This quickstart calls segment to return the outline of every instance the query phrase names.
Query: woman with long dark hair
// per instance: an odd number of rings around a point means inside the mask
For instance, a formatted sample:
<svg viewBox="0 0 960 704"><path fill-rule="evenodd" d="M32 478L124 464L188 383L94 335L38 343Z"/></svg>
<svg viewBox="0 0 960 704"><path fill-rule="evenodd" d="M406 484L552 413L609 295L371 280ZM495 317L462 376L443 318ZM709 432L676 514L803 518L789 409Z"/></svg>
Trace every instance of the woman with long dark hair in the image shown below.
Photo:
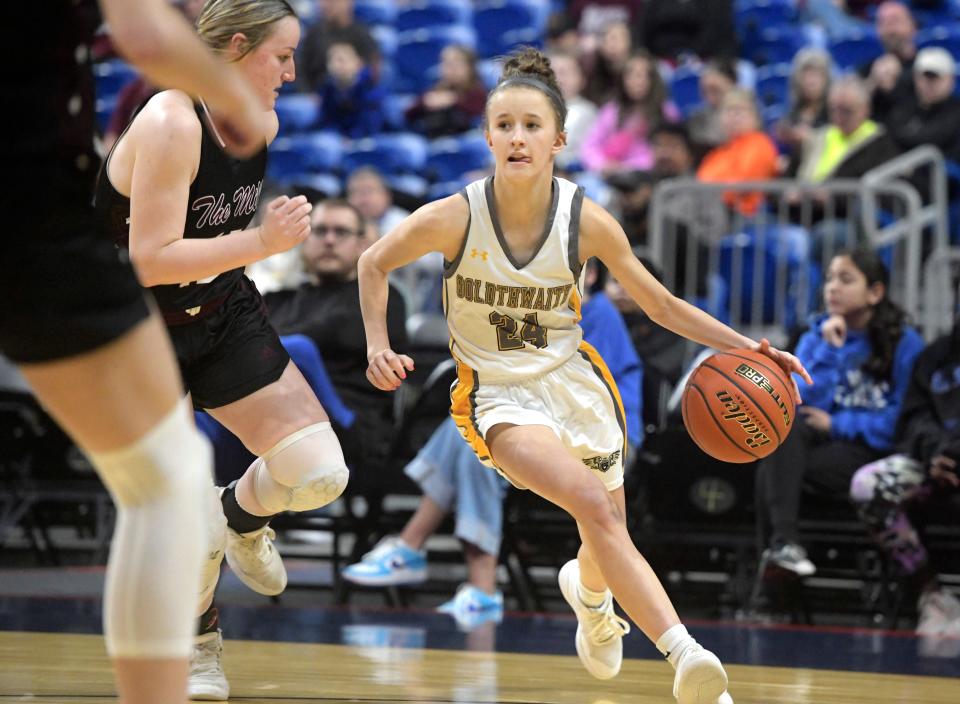
<svg viewBox="0 0 960 704"><path fill-rule="evenodd" d="M907 325L905 313L888 296L889 273L877 253L864 249L841 251L830 261L824 288L825 312L816 317L797 345L796 354L813 377L813 385L805 389L794 428L778 451L759 463L757 478L757 505L769 536L765 563L771 563L805 577L817 570L799 543L798 516L802 489L835 497L846 497L852 476L858 468L890 452L894 439L894 429L915 359L924 346L919 333Z"/></svg>

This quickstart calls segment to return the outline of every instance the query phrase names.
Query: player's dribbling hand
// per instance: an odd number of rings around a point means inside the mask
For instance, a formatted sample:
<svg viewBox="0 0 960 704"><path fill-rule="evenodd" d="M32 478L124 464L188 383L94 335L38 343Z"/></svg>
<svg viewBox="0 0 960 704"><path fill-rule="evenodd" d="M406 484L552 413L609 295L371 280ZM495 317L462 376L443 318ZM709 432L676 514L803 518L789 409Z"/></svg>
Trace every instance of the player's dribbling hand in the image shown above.
<svg viewBox="0 0 960 704"><path fill-rule="evenodd" d="M767 338L762 338L754 350L769 357L781 367L790 377L793 384L793 389L795 396L796 404L802 403L802 398L796 381L792 376L793 373L799 374L807 384L812 385L813 381L806 369L797 357L790 353L778 349L771 346Z"/></svg>
<svg viewBox="0 0 960 704"><path fill-rule="evenodd" d="M389 348L380 351L369 357L366 375L371 384L377 388L386 391L392 391L398 389L405 378L407 371L413 371L415 367L413 360L407 355L398 354Z"/></svg>
<svg viewBox="0 0 960 704"><path fill-rule="evenodd" d="M310 234L310 222L309 215L313 206L308 202L305 196L300 195L293 198L281 196L271 201L267 206L263 221L260 227L260 237L265 247L271 255L286 251L303 241Z"/></svg>

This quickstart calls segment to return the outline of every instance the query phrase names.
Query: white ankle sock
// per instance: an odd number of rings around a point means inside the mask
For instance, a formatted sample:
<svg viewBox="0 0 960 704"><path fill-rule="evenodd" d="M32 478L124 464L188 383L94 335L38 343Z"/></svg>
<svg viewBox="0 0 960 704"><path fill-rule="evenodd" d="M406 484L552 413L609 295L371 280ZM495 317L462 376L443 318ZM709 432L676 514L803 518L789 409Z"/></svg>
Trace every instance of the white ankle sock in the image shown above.
<svg viewBox="0 0 960 704"><path fill-rule="evenodd" d="M578 597L582 603L591 608L596 608L602 605L606 599L609 592L609 590L607 590L600 592L591 591L581 583L578 582Z"/></svg>
<svg viewBox="0 0 960 704"><path fill-rule="evenodd" d="M683 624L677 624L669 629L660 636L655 645L657 649L661 652L675 669L683 653L689 648L697 644L695 640L688 632Z"/></svg>

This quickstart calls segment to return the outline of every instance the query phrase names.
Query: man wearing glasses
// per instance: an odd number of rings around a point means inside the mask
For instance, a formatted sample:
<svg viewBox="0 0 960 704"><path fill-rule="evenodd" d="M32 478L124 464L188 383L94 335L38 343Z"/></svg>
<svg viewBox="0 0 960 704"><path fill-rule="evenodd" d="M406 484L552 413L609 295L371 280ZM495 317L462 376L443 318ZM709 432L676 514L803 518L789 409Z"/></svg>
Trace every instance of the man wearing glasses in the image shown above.
<svg viewBox="0 0 960 704"><path fill-rule="evenodd" d="M268 293L264 296L271 322L281 335L304 335L314 343L336 391L346 407L356 415L350 428L336 428L349 467L379 467L386 461L392 436L393 416L391 395L373 387L366 379L367 358L357 279L357 263L361 254L371 243L363 217L357 209L344 200L332 199L314 203L311 215L311 233L303 243L301 252L307 280L300 287ZM391 285L388 304L388 327L390 338L401 350L407 347L405 306L402 294ZM360 489L364 480L355 474L351 481L354 489Z"/></svg>

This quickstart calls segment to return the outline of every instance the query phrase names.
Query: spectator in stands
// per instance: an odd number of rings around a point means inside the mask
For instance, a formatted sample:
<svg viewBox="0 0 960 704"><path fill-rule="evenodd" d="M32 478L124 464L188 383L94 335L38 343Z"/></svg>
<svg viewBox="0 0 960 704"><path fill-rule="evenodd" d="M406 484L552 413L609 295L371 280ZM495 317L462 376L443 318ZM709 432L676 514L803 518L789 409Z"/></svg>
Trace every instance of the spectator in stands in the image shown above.
<svg viewBox="0 0 960 704"><path fill-rule="evenodd" d="M905 151L921 145L928 144L938 147L949 160L960 160L960 98L954 96L956 65L950 53L940 47L928 47L918 53L913 65L914 95L905 100L891 111L888 126L893 138L901 149Z"/></svg>
<svg viewBox="0 0 960 704"><path fill-rule="evenodd" d="M359 168L350 174L347 183L347 201L363 215L367 222L375 224L378 229L378 237L387 234L410 213L404 209L393 204L391 192L383 177L375 168L367 166ZM394 272L391 282L403 292L408 314L439 309L441 304L439 289L443 266L442 256L435 252L436 256L426 256Z"/></svg>
<svg viewBox="0 0 960 704"><path fill-rule="evenodd" d="M899 149L883 126L870 119L870 96L867 88L861 79L853 74L840 79L830 88L828 102L829 124L813 131L807 136L787 170L787 176L809 183L821 183L830 179L859 178L868 171L899 155ZM836 198L829 202L825 195L814 194L815 207L810 222L817 222L827 215L837 219L847 216L847 197ZM799 196L788 196L788 201L799 202ZM854 242L844 241L839 246L851 246Z"/></svg>
<svg viewBox="0 0 960 704"><path fill-rule="evenodd" d="M849 250L832 257L824 286L825 312L812 320L811 327L800 339L795 353L809 371L815 383L803 389L803 404L797 408L795 426L777 451L759 462L757 475L758 519L770 528L763 564L771 563L804 577L817 571L799 541L798 519L802 488L835 498L847 497L852 476L858 468L890 452L894 442L894 429L915 359L924 345L919 333L906 325L904 312L888 298L889 273L878 254L868 249Z"/></svg>
<svg viewBox="0 0 960 704"><path fill-rule="evenodd" d="M832 40L847 36L853 33L867 31L869 27L869 23L862 19L851 14L847 0L802 0L797 3L800 11L800 18L802 22L815 24L828 38Z"/></svg>
<svg viewBox="0 0 960 704"><path fill-rule="evenodd" d="M490 620L499 621L502 616L503 593L496 589L496 570L502 534L502 501L508 484L501 476L485 467L461 436L452 418L446 417L414 460L407 465L404 472L421 486L424 494L416 511L397 537L386 537L359 562L344 569L343 578L362 585L382 586L420 583L427 579L426 541L439 527L449 513L456 513L455 535L462 541L468 569L468 581L459 588L454 598L438 607L438 611L451 614L463 628L468 629ZM619 388L626 416L628 455L640 447L643 437L641 394L643 369L621 316L603 292L596 263L588 265L581 321L585 340L596 348L608 366Z"/></svg>
<svg viewBox="0 0 960 704"><path fill-rule="evenodd" d="M359 211L365 220L376 224L381 236L386 235L410 213L406 210L393 204L390 190L382 175L374 166L364 166L356 169L348 177L346 186L348 202Z"/></svg>
<svg viewBox="0 0 960 704"><path fill-rule="evenodd" d="M333 41L328 47L328 73L320 89L321 102L317 127L334 130L347 137L354 138L366 137L380 132L383 125L383 115L381 107L385 94L383 88L377 84L369 67L364 62L351 43L346 41Z"/></svg>
<svg viewBox="0 0 960 704"><path fill-rule="evenodd" d="M727 93L738 84L735 64L729 59L722 58L709 60L704 66L699 81L699 86L702 105L692 112L687 121L691 141L700 149L708 150L718 146L726 140L720 118L720 106Z"/></svg>
<svg viewBox="0 0 960 704"><path fill-rule="evenodd" d="M565 148L555 159L556 166L565 171L580 170L580 151L588 133L598 114L598 107L580 94L584 86L584 72L575 54L563 52L551 52L549 58L567 107L567 114L565 128L567 139Z"/></svg>
<svg viewBox="0 0 960 704"><path fill-rule="evenodd" d="M686 0L682 3L675 0L647 0L641 22L641 46L647 47L655 57L676 63L694 57L704 60L720 57L734 59L737 55L737 43L733 20L733 0Z"/></svg>
<svg viewBox="0 0 960 704"><path fill-rule="evenodd" d="M675 178L694 178L696 163L694 147L684 124L663 122L655 129L650 138L654 159L653 169L648 171L613 180L619 192L620 220L632 246L648 244L647 229L649 207L654 188L661 180ZM670 199L659 216L668 224L669 236L685 243L693 236L705 242L724 234L727 221L725 209L719 200L699 197L699 195L687 193ZM674 290L683 294L685 278L680 274ZM686 255L678 254L681 259L678 265L683 269ZM685 252L684 244L679 244L679 252Z"/></svg>
<svg viewBox="0 0 960 704"><path fill-rule="evenodd" d="M315 0L318 4L321 19L307 30L301 42L297 57L298 83L304 92L319 92L327 75L328 67L328 51L330 46L337 41L345 41L352 45L364 64L370 68L373 75L379 77L380 52L377 43L366 26L354 18L354 0Z"/></svg>
<svg viewBox="0 0 960 704"><path fill-rule="evenodd" d="M581 162L589 170L608 175L620 172L647 171L653 166L653 152L648 140L650 132L664 121L672 122L680 119L679 111L667 98L666 87L650 54L642 49L633 53L626 63L614 98L604 105L584 141L580 154Z"/></svg>
<svg viewBox="0 0 960 704"><path fill-rule="evenodd" d="M439 81L433 87L418 97L415 103L406 111L406 119L412 129L430 138L459 134L474 128L482 115L486 100L486 89L478 74L476 53L469 48L459 45L449 45L441 53Z"/></svg>
<svg viewBox="0 0 960 704"><path fill-rule="evenodd" d="M345 201L332 199L316 203L311 214L311 233L301 246L308 280L298 288L269 293L264 296L271 322L281 335L303 334L314 342L338 394L346 406L356 414L356 420L346 432L337 432L349 466L363 469L352 473L352 488L360 490L372 480L369 473L384 465L392 438L393 417L391 396L372 387L366 379L367 358L360 312L356 262L368 244L365 236L364 219L358 210ZM405 311L402 293L391 287L388 304L387 321L391 340L395 334L406 343Z"/></svg>
<svg viewBox="0 0 960 704"><path fill-rule="evenodd" d="M625 21L617 20L606 23L603 29L598 45L591 51L585 51L581 55L582 66L587 77L584 97L598 105L604 104L615 96L620 85L626 62L630 58L634 45L630 27Z"/></svg>
<svg viewBox="0 0 960 704"><path fill-rule="evenodd" d="M879 6L875 19L876 30L885 52L882 56L862 67L860 72L867 80L872 92L872 114L875 120L890 125L890 113L897 105L911 97L913 90L913 64L917 51L915 40L917 30L916 23L907 5L903 2L888 0Z"/></svg>
<svg viewBox="0 0 960 704"><path fill-rule="evenodd" d="M943 514L955 516L960 512L960 477L957 472L960 459L960 323L958 319L952 332L937 339L917 358L904 399L896 432L898 453L864 466L854 474L849 492L861 517L909 590L920 591L918 634L960 636L960 601L941 586L926 549L907 511L928 510L935 506L948 509Z"/></svg>
<svg viewBox="0 0 960 704"><path fill-rule="evenodd" d="M760 118L754 96L750 91L738 87L729 91L721 105L721 122L727 139L723 144L707 153L697 171L697 178L706 183L727 182L760 181L774 178L777 174L777 148L771 139L762 131ZM723 197L724 202L744 215L753 215L762 202L762 196L757 193L740 194L726 193Z"/></svg>
<svg viewBox="0 0 960 704"><path fill-rule="evenodd" d="M828 119L827 109L828 95L831 81L832 63L830 55L821 49L807 48L797 53L792 63L789 85L789 107L788 114L776 124L774 131L775 140L786 148L788 154L795 155L805 141L811 138L814 131L827 123Z"/></svg>

